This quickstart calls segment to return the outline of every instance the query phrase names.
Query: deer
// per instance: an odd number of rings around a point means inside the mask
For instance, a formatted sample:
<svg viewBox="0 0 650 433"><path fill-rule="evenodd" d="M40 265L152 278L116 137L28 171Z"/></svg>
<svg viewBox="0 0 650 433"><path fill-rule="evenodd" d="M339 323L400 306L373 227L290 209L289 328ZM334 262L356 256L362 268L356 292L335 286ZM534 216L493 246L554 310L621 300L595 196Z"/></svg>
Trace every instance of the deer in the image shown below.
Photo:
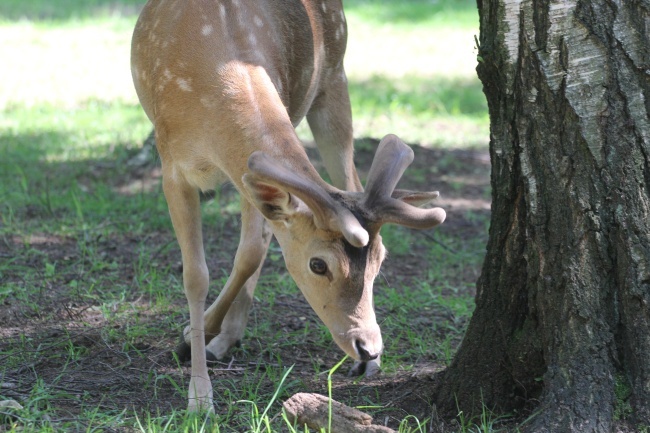
<svg viewBox="0 0 650 433"><path fill-rule="evenodd" d="M183 285L189 308L189 324L184 330L179 353L187 352L192 361L188 395L188 411L213 410L214 393L207 366L208 360L222 359L243 337L256 286L272 237L277 238L288 272L337 345L354 360L353 373L371 375L379 370L383 343L373 304L373 282L387 253L380 234L381 225L390 223L423 230L442 224L446 216L444 209L421 207L438 197L438 192L419 192L396 189L397 183L414 158L413 150L394 135L388 134L380 142L363 187L355 167L351 107L343 61L347 40L347 23L340 0L148 0L134 28L131 49L131 71L138 99L154 127L156 144L162 167L162 187L182 257ZM205 310L209 280L203 242L199 192L212 190L226 181L232 183L241 196L241 233L230 276L213 304ZM309 159L295 128L306 117L331 185L323 179Z"/></svg>

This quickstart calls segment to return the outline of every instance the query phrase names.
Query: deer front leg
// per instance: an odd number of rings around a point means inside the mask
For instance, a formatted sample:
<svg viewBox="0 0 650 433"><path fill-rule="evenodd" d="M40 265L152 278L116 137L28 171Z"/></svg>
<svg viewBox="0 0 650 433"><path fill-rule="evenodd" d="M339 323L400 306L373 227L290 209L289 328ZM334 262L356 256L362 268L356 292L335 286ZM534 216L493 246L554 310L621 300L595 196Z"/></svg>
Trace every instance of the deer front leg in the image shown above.
<svg viewBox="0 0 650 433"><path fill-rule="evenodd" d="M341 69L314 102L307 115L307 119L327 171L330 176L335 187L348 191L363 191L354 164L353 131L350 104L346 78L343 70Z"/></svg>
<svg viewBox="0 0 650 433"><path fill-rule="evenodd" d="M272 235L269 225L260 213L243 198L241 207L242 223L240 240L232 271L226 283L218 297L205 313L205 341L208 342L206 355L208 360L214 360L223 358L231 347L237 344L243 336L248 318L248 314L252 301L255 288ZM188 347L191 343L191 330L188 325L184 333L185 342L177 350L182 353L190 352Z"/></svg>
<svg viewBox="0 0 650 433"><path fill-rule="evenodd" d="M188 302L190 317L190 321L188 337L191 343L191 377L188 394L188 411L199 411L204 410L213 411L213 389L208 373L206 361L204 327L203 316L208 289L209 277L203 247L199 195L197 190L186 182L182 177L163 173L163 189L168 205L173 225L182 254L184 291Z"/></svg>

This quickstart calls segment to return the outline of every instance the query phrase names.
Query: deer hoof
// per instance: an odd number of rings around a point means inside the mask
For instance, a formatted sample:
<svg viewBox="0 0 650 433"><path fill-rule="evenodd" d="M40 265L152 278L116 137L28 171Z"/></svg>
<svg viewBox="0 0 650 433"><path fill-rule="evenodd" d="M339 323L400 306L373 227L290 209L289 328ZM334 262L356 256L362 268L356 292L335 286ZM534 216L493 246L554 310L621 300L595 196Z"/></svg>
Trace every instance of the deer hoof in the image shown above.
<svg viewBox="0 0 650 433"><path fill-rule="evenodd" d="M176 356L180 362L184 362L191 359L191 346L184 341L183 337L181 337L181 340L174 350Z"/></svg>
<svg viewBox="0 0 650 433"><path fill-rule="evenodd" d="M241 347L241 340L239 339L234 340L222 335L218 335L210 341L206 347L206 353L208 361L212 361L212 362L226 358L227 355L230 349L234 347Z"/></svg>
<svg viewBox="0 0 650 433"><path fill-rule="evenodd" d="M350 370L348 374L349 377L356 377L363 376L367 378L375 376L380 372L380 363L378 359L377 360L365 361L356 361Z"/></svg>
<svg viewBox="0 0 650 433"><path fill-rule="evenodd" d="M191 347L187 342L181 341L176 347L174 351L177 357L180 362L186 362L191 360ZM206 362L217 362L222 358L218 358L210 351L206 349Z"/></svg>
<svg viewBox="0 0 650 433"><path fill-rule="evenodd" d="M235 347L241 347L241 340L239 339L231 343L223 339L219 339L218 335L210 341L210 342L206 347L206 360L209 362L216 362L225 358L230 348ZM176 356L180 362L185 362L191 360L191 345L185 341L184 335L183 337L182 335L180 341L174 350Z"/></svg>

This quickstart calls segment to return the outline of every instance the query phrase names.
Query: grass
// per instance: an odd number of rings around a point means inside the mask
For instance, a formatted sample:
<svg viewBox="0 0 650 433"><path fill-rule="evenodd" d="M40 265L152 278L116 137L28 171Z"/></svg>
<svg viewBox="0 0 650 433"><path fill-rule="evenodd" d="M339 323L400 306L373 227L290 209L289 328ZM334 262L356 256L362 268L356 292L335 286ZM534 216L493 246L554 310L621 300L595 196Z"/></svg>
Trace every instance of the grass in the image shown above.
<svg viewBox="0 0 650 433"><path fill-rule="evenodd" d="M414 26L431 26L444 27L450 29L476 29L478 14L476 4L473 0L412 0L408 2L403 2L387 0L344 0L346 12L358 15L364 22L377 27L388 25L404 26L410 29Z"/></svg>
<svg viewBox="0 0 650 433"><path fill-rule="evenodd" d="M65 431L287 431L278 403L297 391L330 392L341 402L364 406L380 420L387 416L400 432L427 432L429 419L409 416L404 408L387 407L393 385L370 387L343 376L349 361L328 380L328 372L342 357L327 331L304 302L284 267L280 249L272 243L243 346L233 352L233 361L214 365L210 374L218 385L216 414L209 418L184 413L189 368L168 355L187 320L178 253L160 186L159 170L151 159L143 165L133 164L151 127L133 93L128 63L129 38L141 1L65 0L6 0L0 3L0 56L10 64L0 70L0 399L20 401L23 410L0 410L0 430L28 432ZM472 0L404 1L348 0L346 4L350 35L347 64L357 137L380 137L389 131L438 151L439 160L428 159L406 171L410 181L418 185L440 184L444 197L466 193L472 173L453 157L453 152L485 148L488 124L484 99L474 74L476 10ZM382 232L390 256L376 285L376 307L386 344L383 366L386 383L426 371L433 372L449 364L473 308L472 288L481 262L487 222L487 213L460 209L448 229L425 234L398 227L385 227ZM237 241L238 197L227 187L204 200L205 244L214 297L225 281ZM469 420L456 430L473 432L480 420ZM359 157L368 156L372 146L360 141Z"/></svg>
<svg viewBox="0 0 650 433"><path fill-rule="evenodd" d="M0 16L3 21L30 21L57 24L67 24L71 21L75 21L120 16L136 14L143 4L143 0L60 0L53 2L46 0L31 0L27 2L20 0L4 0L0 6Z"/></svg>
<svg viewBox="0 0 650 433"><path fill-rule="evenodd" d="M405 140L438 147L452 146L456 148L485 146L485 133L488 123L486 103L475 70L477 53L473 36L478 34L478 15L474 1L461 0L445 1L416 0L407 2L358 0L345 3L348 20L349 40L346 61L356 132L358 136L382 136L390 132L397 132Z"/></svg>

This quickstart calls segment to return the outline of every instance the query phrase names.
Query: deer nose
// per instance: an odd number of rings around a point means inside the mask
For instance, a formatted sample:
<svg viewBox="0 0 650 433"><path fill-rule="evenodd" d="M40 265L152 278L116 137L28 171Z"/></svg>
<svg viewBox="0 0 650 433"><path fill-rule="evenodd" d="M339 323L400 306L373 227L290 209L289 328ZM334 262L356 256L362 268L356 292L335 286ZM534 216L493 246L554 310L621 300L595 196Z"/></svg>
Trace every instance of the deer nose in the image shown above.
<svg viewBox="0 0 650 433"><path fill-rule="evenodd" d="M359 340L355 340L355 347L359 355L361 361L367 362L378 358L382 350L370 352L364 342Z"/></svg>

